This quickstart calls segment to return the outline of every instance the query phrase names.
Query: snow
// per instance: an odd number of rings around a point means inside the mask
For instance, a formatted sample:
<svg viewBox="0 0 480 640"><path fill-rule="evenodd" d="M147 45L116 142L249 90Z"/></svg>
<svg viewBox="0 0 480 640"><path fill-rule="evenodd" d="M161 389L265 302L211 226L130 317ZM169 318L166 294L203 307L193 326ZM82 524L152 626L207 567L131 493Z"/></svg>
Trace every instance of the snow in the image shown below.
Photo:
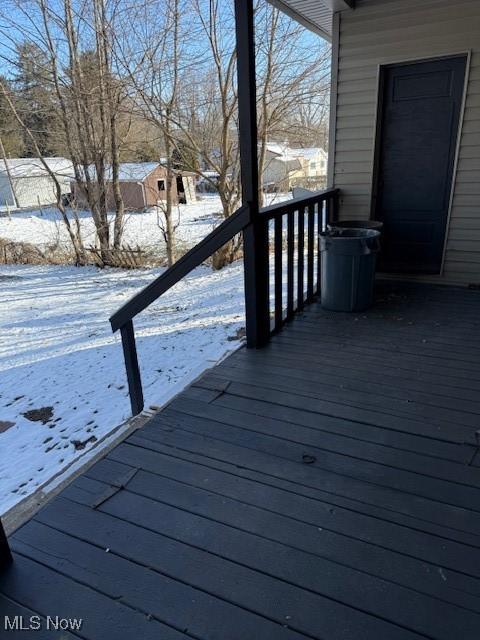
<svg viewBox="0 0 480 640"><path fill-rule="evenodd" d="M119 164L119 180L125 182L141 182L160 166L160 162L140 162L138 163L128 162ZM107 165L104 167L105 171L105 176L107 180L111 180L113 173L112 165ZM93 164L88 167L88 171L91 178L96 177L96 168Z"/></svg>
<svg viewBox="0 0 480 640"><path fill-rule="evenodd" d="M1 305L0 310L0 431L0 514L5 512L52 478L92 453L107 436L131 414L119 334L112 335L108 321L108 316L135 293L162 272L162 268L131 271L61 266L2 266L0 270ZM143 381L146 405L162 405L202 372L240 344L240 329L244 326L243 271L241 262L215 273L205 266L200 267L136 318L135 324L139 359Z"/></svg>
<svg viewBox="0 0 480 640"><path fill-rule="evenodd" d="M70 243L66 229L56 207L14 212L9 216L0 217L0 238L39 245L59 245L69 247ZM179 224L176 235L179 248L185 250L196 244L222 221L220 198L216 195L205 195L195 203L175 206L175 223ZM143 212L127 212L125 223L124 244L139 246L152 252L157 256L165 256L165 245L160 226L163 220L162 212L153 208ZM86 211L78 211L84 244L89 247L95 243L96 232L90 213ZM111 213L110 220L112 226L114 217Z"/></svg>
<svg viewBox="0 0 480 640"><path fill-rule="evenodd" d="M321 156L325 161L328 156L324 149L317 147L307 147L305 148L299 148L291 149L291 152L295 154L299 157L301 157L307 160L315 159L316 157Z"/></svg>
<svg viewBox="0 0 480 640"><path fill-rule="evenodd" d="M67 266L0 266L0 452L0 515L60 474L65 476L104 446L107 440L130 415L130 407L120 337L111 333L108 316L135 293L162 272L163 268L124 271L119 269L78 268ZM243 264L237 263L216 273L204 265L196 270L135 319L135 327L146 405L161 405L241 343L239 331L244 325ZM14 212L10 217L0 217L0 237L40 245L56 243L68 245L68 238L57 211L50 209ZM177 237L180 248L186 250L197 243L222 221L220 201L218 195L207 195L194 204L179 206ZM155 211L127 214L125 243L154 250L161 255L165 248ZM90 215L81 211L80 218L85 244L94 244L95 232ZM267 204L290 198L290 194L268 194Z"/></svg>
<svg viewBox="0 0 480 640"><path fill-rule="evenodd" d="M8 169L12 178L19 178L39 176L47 176L48 172L39 158L12 158L7 159ZM73 165L71 161L62 157L47 157L43 159L50 169L52 171L59 176L70 177L74 176ZM4 160L0 160L0 173L7 173L7 169Z"/></svg>
<svg viewBox="0 0 480 640"><path fill-rule="evenodd" d="M41 246L56 245L71 247L67 232L58 212L55 208L45 208L11 213L10 217L6 216L0 217L0 238L22 242L26 242ZM218 195L202 194L195 203L176 206L174 220L177 225L176 238L179 250L183 252L195 245L223 221L221 203ZM153 208L143 212L127 212L125 224L124 243L136 247L137 245L158 257L165 257L165 244L159 224L164 220L161 212ZM79 215L83 239L87 247L95 243L96 232L90 213L80 210ZM291 194L268 194L268 204L290 198ZM113 213L109 219L113 226Z"/></svg>

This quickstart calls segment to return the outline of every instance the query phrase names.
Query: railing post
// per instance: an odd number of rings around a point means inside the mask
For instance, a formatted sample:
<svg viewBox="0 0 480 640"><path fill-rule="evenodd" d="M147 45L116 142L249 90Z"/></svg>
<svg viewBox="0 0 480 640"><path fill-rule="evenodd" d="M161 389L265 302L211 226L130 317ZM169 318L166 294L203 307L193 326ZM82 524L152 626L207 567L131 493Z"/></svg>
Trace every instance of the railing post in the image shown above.
<svg viewBox="0 0 480 640"><path fill-rule="evenodd" d="M261 217L259 213L258 196L259 185L257 151L256 87L255 64L254 18L253 0L235 0L238 96L239 140L242 192L242 202L249 207L250 223L243 232L244 248L245 297L246 313L246 327L247 347L261 347L269 340L270 332L269 299L269 267L268 220Z"/></svg>
<svg viewBox="0 0 480 640"><path fill-rule="evenodd" d="M130 320L120 328L124 356L126 369L132 413L134 416L140 413L144 407L144 401L139 367L136 348L133 322Z"/></svg>
<svg viewBox="0 0 480 640"><path fill-rule="evenodd" d="M12 561L12 557L11 553L5 532L0 518L0 571L8 566Z"/></svg>

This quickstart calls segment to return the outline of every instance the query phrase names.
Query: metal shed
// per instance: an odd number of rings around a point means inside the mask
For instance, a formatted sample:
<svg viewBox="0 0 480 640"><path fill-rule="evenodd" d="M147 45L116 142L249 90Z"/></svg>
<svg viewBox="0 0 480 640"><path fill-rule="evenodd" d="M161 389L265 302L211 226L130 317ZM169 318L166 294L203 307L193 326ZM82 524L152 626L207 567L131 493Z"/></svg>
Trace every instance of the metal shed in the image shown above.
<svg viewBox="0 0 480 640"><path fill-rule="evenodd" d="M0 207L14 207L27 208L54 204L56 200L55 183L40 159L36 158L12 158L5 161L0 161ZM57 177L64 195L70 193L71 178L73 174L73 165L68 159L61 157L44 158L44 160Z"/></svg>

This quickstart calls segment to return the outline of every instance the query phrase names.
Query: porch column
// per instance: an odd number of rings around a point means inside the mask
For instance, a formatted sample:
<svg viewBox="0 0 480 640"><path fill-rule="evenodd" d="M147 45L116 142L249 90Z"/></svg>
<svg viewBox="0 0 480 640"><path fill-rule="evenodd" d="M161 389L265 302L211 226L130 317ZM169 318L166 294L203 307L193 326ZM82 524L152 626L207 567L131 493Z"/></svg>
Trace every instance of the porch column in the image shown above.
<svg viewBox="0 0 480 640"><path fill-rule="evenodd" d="M270 330L269 303L268 223L259 216L258 194L259 184L257 152L256 80L255 67L254 15L253 0L235 0L238 94L239 140L242 193L242 201L249 209L250 223L243 233L244 249L244 267L246 318L246 335L248 347L261 347L269 340Z"/></svg>

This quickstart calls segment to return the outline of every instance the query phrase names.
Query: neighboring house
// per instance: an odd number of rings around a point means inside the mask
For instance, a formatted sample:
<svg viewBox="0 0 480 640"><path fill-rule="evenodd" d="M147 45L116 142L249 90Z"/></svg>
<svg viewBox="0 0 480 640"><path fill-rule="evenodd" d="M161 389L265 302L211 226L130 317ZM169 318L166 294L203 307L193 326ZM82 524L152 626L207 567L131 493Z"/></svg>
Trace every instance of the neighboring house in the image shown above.
<svg viewBox="0 0 480 640"><path fill-rule="evenodd" d="M13 207L17 206L21 208L50 205L56 203L56 191L55 182L40 160L36 158L12 158L7 160L7 167L4 161L0 161L0 207ZM73 164L67 159L62 157L44 158L48 166L55 174L60 184L63 196L69 194L71 190L71 181L73 174Z"/></svg>
<svg viewBox="0 0 480 640"><path fill-rule="evenodd" d="M197 177L196 182L196 188L199 193L218 193L218 183L219 173L215 171L209 170L203 170L202 175Z"/></svg>
<svg viewBox="0 0 480 640"><path fill-rule="evenodd" d="M326 184L327 168L327 154L321 147L301 148L292 148L285 144L273 143L268 142L266 151L265 167L262 178L263 187L265 191L276 191L285 192L290 191L293 187L300 186L315 189L324 188Z"/></svg>
<svg viewBox="0 0 480 640"><path fill-rule="evenodd" d="M292 148L291 153L300 159L302 166L301 171L293 173L291 177L291 187L298 186L316 189L325 188L327 180L327 170L328 156L325 150L320 147L309 147L307 148Z"/></svg>
<svg viewBox="0 0 480 640"><path fill-rule="evenodd" d="M166 183L167 171L165 167L156 162L146 162L142 163L121 163L119 167L119 176L120 190L126 210L140 210L162 204L166 199ZM195 181L193 173L176 170L172 188L173 203L178 204L183 204L195 202ZM73 183L74 202L77 207L84 207L88 206L85 189ZM112 186L112 169L110 165L106 169L108 190L107 197L107 206L110 210L115 208ZM95 170L91 166L90 175L95 177Z"/></svg>
<svg viewBox="0 0 480 640"><path fill-rule="evenodd" d="M261 178L263 189L268 192L288 192L292 187L291 181L294 174L302 171L302 162L298 156L293 155L292 151L288 146L277 143L267 143L264 170Z"/></svg>

